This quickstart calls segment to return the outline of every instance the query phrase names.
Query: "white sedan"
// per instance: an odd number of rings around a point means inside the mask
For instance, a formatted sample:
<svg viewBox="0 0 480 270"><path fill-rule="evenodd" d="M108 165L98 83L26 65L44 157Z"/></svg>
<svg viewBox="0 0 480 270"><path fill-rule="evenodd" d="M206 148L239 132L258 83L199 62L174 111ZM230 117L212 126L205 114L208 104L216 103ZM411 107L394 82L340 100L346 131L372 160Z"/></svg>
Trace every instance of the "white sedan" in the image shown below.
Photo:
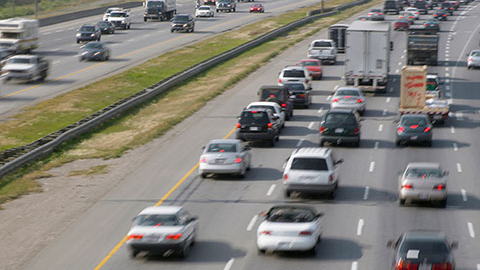
<svg viewBox="0 0 480 270"><path fill-rule="evenodd" d="M259 226L257 232L257 246L259 253L264 254L266 250L279 251L306 251L315 256L317 251L317 247L320 240L322 229L322 225L321 218L324 213L319 213L314 209L308 206L296 205L278 205L273 207L267 212L261 214L266 218Z"/></svg>
<svg viewBox="0 0 480 270"><path fill-rule="evenodd" d="M212 17L214 16L214 12L213 8L207 5L203 5L199 7L198 7L195 12L195 16L198 17Z"/></svg>

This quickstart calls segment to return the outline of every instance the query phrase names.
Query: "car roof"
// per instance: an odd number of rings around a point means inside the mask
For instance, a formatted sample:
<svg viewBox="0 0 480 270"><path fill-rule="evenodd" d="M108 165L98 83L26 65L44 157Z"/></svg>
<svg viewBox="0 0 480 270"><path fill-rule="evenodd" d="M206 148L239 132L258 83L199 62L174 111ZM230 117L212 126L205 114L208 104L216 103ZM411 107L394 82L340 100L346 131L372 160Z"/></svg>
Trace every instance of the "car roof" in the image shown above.
<svg viewBox="0 0 480 270"><path fill-rule="evenodd" d="M264 112L271 111L270 109L264 108L251 108L249 109L245 109L244 112L247 111L253 111Z"/></svg>
<svg viewBox="0 0 480 270"><path fill-rule="evenodd" d="M473 50L469 53L477 52L480 52L480 50Z"/></svg>
<svg viewBox="0 0 480 270"><path fill-rule="evenodd" d="M258 102L251 102L247 107L253 106L257 106L261 105L268 106L280 107L281 106L277 104L279 103L273 102L264 101L260 101Z"/></svg>
<svg viewBox="0 0 480 270"><path fill-rule="evenodd" d="M431 168L440 169L440 165L439 163L429 162L411 162L413 163L408 163L407 168Z"/></svg>
<svg viewBox="0 0 480 270"><path fill-rule="evenodd" d="M292 156L298 157L296 156L307 157L327 158L330 154L332 149L322 147L305 147L301 148L297 148L292 154Z"/></svg>
<svg viewBox="0 0 480 270"><path fill-rule="evenodd" d="M284 89L288 91L288 90L285 86L271 85L264 85L260 87L260 90L271 89L279 90L283 90Z"/></svg>
<svg viewBox="0 0 480 270"><path fill-rule="evenodd" d="M403 114L401 117L401 119L406 118L412 118L423 117L427 118L427 115L425 114Z"/></svg>
<svg viewBox="0 0 480 270"><path fill-rule="evenodd" d="M355 90L361 92L362 92L360 88L356 87L352 87L346 86L344 87L340 87L336 89L336 91L341 90Z"/></svg>
<svg viewBox="0 0 480 270"><path fill-rule="evenodd" d="M139 215L158 214L175 214L184 208L181 206L152 206L144 209L139 213Z"/></svg>
<svg viewBox="0 0 480 270"><path fill-rule="evenodd" d="M325 42L325 41L329 42L333 42L333 40L329 39L316 39L318 40L313 40L312 43L317 42Z"/></svg>
<svg viewBox="0 0 480 270"><path fill-rule="evenodd" d="M213 139L215 140L211 140L208 144L219 143L228 143L232 144L241 143L241 140L233 139Z"/></svg>
<svg viewBox="0 0 480 270"><path fill-rule="evenodd" d="M305 68L301 66L292 65L290 66L286 66L282 69L285 70L300 70L304 71L305 69Z"/></svg>
<svg viewBox="0 0 480 270"><path fill-rule="evenodd" d="M198 8L203 7L212 8L208 5L202 5Z"/></svg>
<svg viewBox="0 0 480 270"><path fill-rule="evenodd" d="M434 230L409 230L404 233L404 238L410 240L443 240L445 239L445 235L443 232Z"/></svg>
<svg viewBox="0 0 480 270"><path fill-rule="evenodd" d="M84 24L80 27L88 26L95 27L95 24Z"/></svg>
<svg viewBox="0 0 480 270"><path fill-rule="evenodd" d="M332 113L354 113L354 110L352 109L331 109L326 112L327 114Z"/></svg>

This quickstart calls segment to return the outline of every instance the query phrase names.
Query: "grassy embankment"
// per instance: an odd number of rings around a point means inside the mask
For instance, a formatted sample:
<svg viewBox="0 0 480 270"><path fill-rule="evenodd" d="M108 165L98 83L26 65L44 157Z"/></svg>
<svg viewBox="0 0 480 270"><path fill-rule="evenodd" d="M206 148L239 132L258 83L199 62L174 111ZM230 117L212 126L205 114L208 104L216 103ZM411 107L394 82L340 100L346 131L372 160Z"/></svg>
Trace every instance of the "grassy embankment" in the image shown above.
<svg viewBox="0 0 480 270"><path fill-rule="evenodd" d="M67 144L48 158L10 175L0 180L0 203L29 192L38 191L38 185L35 179L50 176L47 172L50 168L78 159L93 158L110 158L117 157L128 150L146 143L170 130L173 126L200 109L207 102L260 67L287 48L327 27L368 7L380 3L381 0L374 0L373 2L344 11L336 15L318 20L246 52L187 81L141 107L78 139ZM38 104L17 115L15 120L0 124L0 145L3 149L27 143L84 117L122 98L140 90L166 77L212 56L250 40L266 32L304 16L306 11L319 8L313 6L268 19L228 32L165 54L122 73ZM339 0L325 3L325 8L351 2L353 0ZM219 69L223 75L217 76Z"/></svg>

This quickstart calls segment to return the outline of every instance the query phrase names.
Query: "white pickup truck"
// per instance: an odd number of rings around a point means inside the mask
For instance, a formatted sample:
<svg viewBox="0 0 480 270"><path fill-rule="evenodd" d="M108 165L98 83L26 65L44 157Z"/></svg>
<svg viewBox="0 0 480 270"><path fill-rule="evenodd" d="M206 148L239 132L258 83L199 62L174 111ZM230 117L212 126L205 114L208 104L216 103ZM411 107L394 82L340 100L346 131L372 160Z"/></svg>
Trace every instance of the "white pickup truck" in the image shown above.
<svg viewBox="0 0 480 270"><path fill-rule="evenodd" d="M318 59L323 62L330 62L331 64L335 64L336 62L337 53L337 49L333 40L327 39L323 39L319 40L316 40L312 41L308 49L308 58L313 58Z"/></svg>
<svg viewBox="0 0 480 270"><path fill-rule="evenodd" d="M115 25L116 28L129 29L130 29L131 24L130 15L130 10L126 9L122 10L118 10L114 11L111 12L109 18L108 16L108 21Z"/></svg>
<svg viewBox="0 0 480 270"><path fill-rule="evenodd" d="M43 81L48 75L49 65L48 61L45 60L38 56L34 55L17 55L9 58L6 62L1 71L2 74L5 78L4 83L12 79L29 81L37 79Z"/></svg>

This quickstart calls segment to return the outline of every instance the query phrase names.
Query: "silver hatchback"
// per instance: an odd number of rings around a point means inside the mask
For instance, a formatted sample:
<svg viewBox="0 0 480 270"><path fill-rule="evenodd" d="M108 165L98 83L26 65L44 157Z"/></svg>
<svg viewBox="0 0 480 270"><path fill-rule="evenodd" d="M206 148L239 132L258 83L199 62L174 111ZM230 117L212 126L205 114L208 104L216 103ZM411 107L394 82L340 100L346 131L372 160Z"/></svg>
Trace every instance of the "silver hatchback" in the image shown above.
<svg viewBox="0 0 480 270"><path fill-rule="evenodd" d="M468 56L467 63L467 67L468 69L480 67L480 50L472 50Z"/></svg>
<svg viewBox="0 0 480 270"><path fill-rule="evenodd" d="M354 87L339 87L335 92L331 100L330 109L351 109L357 111L360 115L364 114L366 107L366 99L361 89Z"/></svg>
<svg viewBox="0 0 480 270"><path fill-rule="evenodd" d="M399 178L399 201L400 205L404 205L408 200L409 202L416 201L436 202L439 207L445 207L447 200L447 190L446 175L448 175L448 171L443 171L438 163L409 163L404 171Z"/></svg>
<svg viewBox="0 0 480 270"><path fill-rule="evenodd" d="M204 179L209 174L232 174L239 175L242 179L245 175L246 171L250 169L251 158L250 153L250 148L244 145L241 140L233 139L217 139L209 142L209 143L205 148L200 158L199 167L199 173Z"/></svg>

